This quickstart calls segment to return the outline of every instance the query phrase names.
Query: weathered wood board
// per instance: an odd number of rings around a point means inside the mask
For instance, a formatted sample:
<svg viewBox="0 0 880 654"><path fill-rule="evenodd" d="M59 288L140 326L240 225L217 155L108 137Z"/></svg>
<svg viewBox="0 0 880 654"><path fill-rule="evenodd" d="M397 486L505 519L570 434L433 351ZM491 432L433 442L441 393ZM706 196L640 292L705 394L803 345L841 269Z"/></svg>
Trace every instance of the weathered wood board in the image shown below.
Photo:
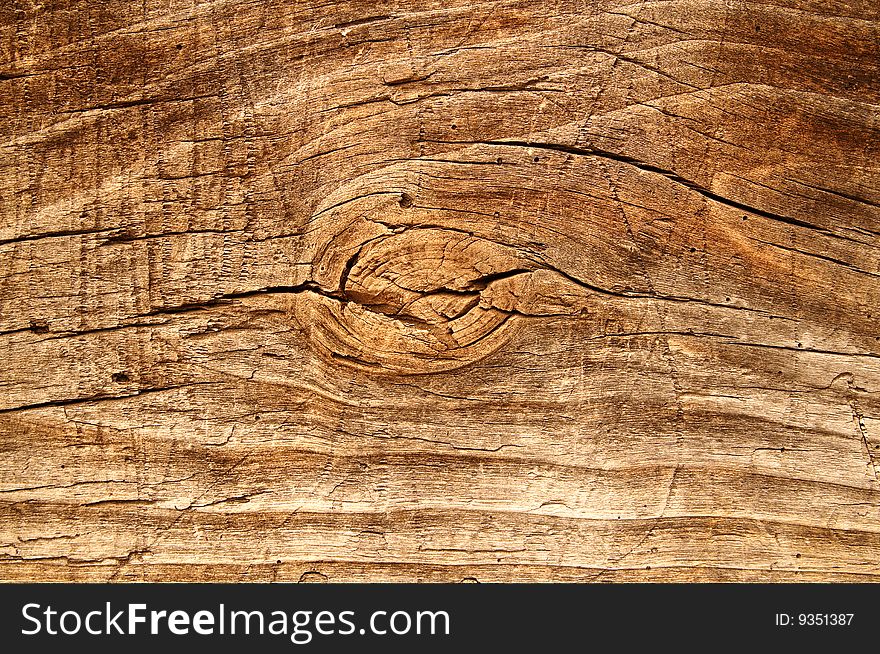
<svg viewBox="0 0 880 654"><path fill-rule="evenodd" d="M2 580L557 581L874 580L880 573L880 6L875 0L713 0L489 2L198 0L13 0L0 6L0 572Z"/></svg>

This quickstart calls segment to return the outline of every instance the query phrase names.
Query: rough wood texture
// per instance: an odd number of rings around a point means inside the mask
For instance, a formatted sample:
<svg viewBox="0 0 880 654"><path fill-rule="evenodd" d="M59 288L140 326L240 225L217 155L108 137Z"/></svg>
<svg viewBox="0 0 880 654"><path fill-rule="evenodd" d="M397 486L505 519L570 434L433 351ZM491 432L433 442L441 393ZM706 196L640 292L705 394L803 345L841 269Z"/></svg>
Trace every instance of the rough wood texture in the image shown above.
<svg viewBox="0 0 880 654"><path fill-rule="evenodd" d="M880 569L880 167L880 5L873 0L492 1L285 2L266 0L50 0L41 4L16 0L0 9L0 578L10 580L873 580Z"/></svg>

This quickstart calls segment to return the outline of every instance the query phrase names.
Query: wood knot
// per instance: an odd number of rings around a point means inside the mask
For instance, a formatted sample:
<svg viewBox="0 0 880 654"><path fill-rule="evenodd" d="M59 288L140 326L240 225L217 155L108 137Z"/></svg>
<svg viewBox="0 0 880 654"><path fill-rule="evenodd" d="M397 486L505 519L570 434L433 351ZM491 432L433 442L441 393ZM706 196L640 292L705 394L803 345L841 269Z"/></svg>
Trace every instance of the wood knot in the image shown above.
<svg viewBox="0 0 880 654"><path fill-rule="evenodd" d="M467 233L445 228L408 226L404 230L379 236L361 244L340 271L338 290L315 296L305 320L313 341L334 359L389 372L414 374L450 370L488 355L507 339L512 313L495 307L483 295L492 284L531 271L514 249Z"/></svg>

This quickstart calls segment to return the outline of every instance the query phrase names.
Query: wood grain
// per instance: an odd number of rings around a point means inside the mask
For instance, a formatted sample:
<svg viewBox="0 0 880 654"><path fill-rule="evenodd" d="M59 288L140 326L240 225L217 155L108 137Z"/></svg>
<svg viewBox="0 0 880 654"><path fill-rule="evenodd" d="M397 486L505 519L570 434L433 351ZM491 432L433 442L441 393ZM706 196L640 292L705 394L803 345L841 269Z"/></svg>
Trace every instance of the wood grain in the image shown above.
<svg viewBox="0 0 880 654"><path fill-rule="evenodd" d="M874 581L880 576L880 8L874 0L705 0L409 1L106 0L12 1L0 9L0 580L584 581Z"/></svg>

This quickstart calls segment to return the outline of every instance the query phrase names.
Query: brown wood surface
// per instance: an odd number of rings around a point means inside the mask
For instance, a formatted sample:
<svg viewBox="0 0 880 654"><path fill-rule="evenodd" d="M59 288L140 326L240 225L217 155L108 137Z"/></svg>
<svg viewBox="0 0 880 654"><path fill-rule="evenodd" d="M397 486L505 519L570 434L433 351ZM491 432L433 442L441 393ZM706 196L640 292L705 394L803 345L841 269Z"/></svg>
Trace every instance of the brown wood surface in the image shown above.
<svg viewBox="0 0 880 654"><path fill-rule="evenodd" d="M407 580L412 581L875 580L880 573L880 6L875 0L437 1L105 0L9 1L0 10L0 580Z"/></svg>

